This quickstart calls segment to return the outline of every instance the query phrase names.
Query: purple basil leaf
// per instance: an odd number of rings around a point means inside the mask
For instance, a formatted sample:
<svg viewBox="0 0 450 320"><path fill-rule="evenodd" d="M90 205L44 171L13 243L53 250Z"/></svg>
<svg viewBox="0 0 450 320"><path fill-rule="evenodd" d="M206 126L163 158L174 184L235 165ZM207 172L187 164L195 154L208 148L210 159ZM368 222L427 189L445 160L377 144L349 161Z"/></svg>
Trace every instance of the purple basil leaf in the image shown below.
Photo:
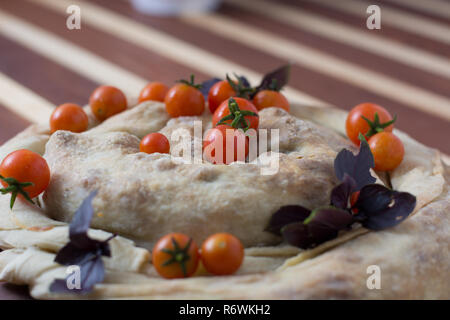
<svg viewBox="0 0 450 320"><path fill-rule="evenodd" d="M309 236L308 227L301 222L296 222L298 223L293 223L285 226L281 230L282 235L285 241L291 245L304 249L312 247L315 245L315 240Z"/></svg>
<svg viewBox="0 0 450 320"><path fill-rule="evenodd" d="M209 91L214 84L220 81L222 81L222 79L217 78L213 78L208 80L207 80L201 83L201 86L200 90L202 93L205 99L207 99L209 92Z"/></svg>
<svg viewBox="0 0 450 320"><path fill-rule="evenodd" d="M348 175L344 174L343 182L334 188L331 193L330 199L333 206L340 209L348 209L349 200L352 194L356 189L356 183L354 179Z"/></svg>
<svg viewBox="0 0 450 320"><path fill-rule="evenodd" d="M337 237L339 231L348 227L353 221L352 215L348 211L332 208L322 208L312 212L310 216L303 222L292 223L282 228L281 231L283 238L290 244L305 249L314 247L324 242Z"/></svg>
<svg viewBox="0 0 450 320"><path fill-rule="evenodd" d="M283 86L285 86L288 82L290 74L291 65L287 64L265 75L262 80L258 87L256 87L255 94L259 91L271 88L275 80L277 90L281 90Z"/></svg>
<svg viewBox="0 0 450 320"><path fill-rule="evenodd" d="M51 283L50 288L50 292L61 293L72 293L76 290L71 290L67 287L67 283L66 279L56 279Z"/></svg>
<svg viewBox="0 0 450 320"><path fill-rule="evenodd" d="M370 169L374 167L374 159L372 153L368 144L366 141L361 141L360 151L356 156L350 151L346 149L340 151L335 159L334 164L335 173L337 177L342 182L346 173L355 180L356 184L356 191L360 190L363 187L368 184L374 183L376 180L370 173Z"/></svg>
<svg viewBox="0 0 450 320"><path fill-rule="evenodd" d="M104 241L100 241L93 239L88 238L89 240L89 245L85 247L81 248L77 246L72 242L67 243L64 247L59 250L56 256L54 261L62 265L80 265L84 263L84 261L89 260L94 255L98 255L110 257L111 255L110 248L108 243L109 239Z"/></svg>
<svg viewBox="0 0 450 320"><path fill-rule="evenodd" d="M101 283L104 279L104 265L100 255L94 255L88 260L83 263L80 267L80 288L69 289L67 285L68 278L72 276L71 274L65 279L55 279L50 287L50 292L86 294L90 292L96 283Z"/></svg>
<svg viewBox="0 0 450 320"><path fill-rule="evenodd" d="M347 211L330 207L331 208L325 208L314 210L310 217L309 216L303 223L313 228L326 228L331 229L337 231L347 228L353 221L353 215Z"/></svg>
<svg viewBox="0 0 450 320"><path fill-rule="evenodd" d="M104 265L101 256L97 255L95 258L82 265L81 270L81 288L82 292L90 292L95 284L103 282L104 278Z"/></svg>
<svg viewBox="0 0 450 320"><path fill-rule="evenodd" d="M250 83L246 77L244 76L239 76L238 78L242 83L244 86L245 87L249 88L251 87Z"/></svg>
<svg viewBox="0 0 450 320"><path fill-rule="evenodd" d="M71 223L69 227L69 241L64 247L60 249L55 258L55 262L64 265L79 265L81 273L81 290L71 290L67 288L65 280L57 279L53 282L50 289L56 292L86 293L90 291L95 283L103 281L104 273L104 268L102 260L102 256L111 256L110 248L108 243L115 235L103 241L92 239L88 236L88 231L92 217L94 211L92 207L92 200L95 196L97 192L93 192L85 199L74 215Z"/></svg>
<svg viewBox="0 0 450 320"><path fill-rule="evenodd" d="M69 231L69 237L72 242L77 242L77 240L81 241L80 246L81 248L86 240L87 236L87 232L89 228L92 218L94 211L92 206L92 202L93 198L97 195L97 191L93 191L95 192L91 192L87 198L85 198L81 205L75 213L70 224Z"/></svg>
<svg viewBox="0 0 450 320"><path fill-rule="evenodd" d="M358 209L358 214L354 217L361 222L364 227L373 230L381 230L395 226L405 220L414 209L416 204L416 197L406 192L401 192L393 191L379 185L370 185L362 189L359 198L355 205Z"/></svg>
<svg viewBox="0 0 450 320"><path fill-rule="evenodd" d="M67 265L65 266L74 265L79 265L83 263L89 257L91 252L95 253L95 246L92 247L92 251L90 248L80 248L75 245L71 242L69 242L62 248L58 252L56 256L54 261L62 265Z"/></svg>
<svg viewBox="0 0 450 320"><path fill-rule="evenodd" d="M362 188L359 195L355 206L361 214L365 213L376 212L383 210L392 202L393 191L380 184L371 184Z"/></svg>
<svg viewBox="0 0 450 320"><path fill-rule="evenodd" d="M292 223L298 222L302 222L309 216L311 212L310 210L298 205L290 205L281 207L278 211L273 214L265 231L273 233L277 235L281 235L281 229L285 226Z"/></svg>

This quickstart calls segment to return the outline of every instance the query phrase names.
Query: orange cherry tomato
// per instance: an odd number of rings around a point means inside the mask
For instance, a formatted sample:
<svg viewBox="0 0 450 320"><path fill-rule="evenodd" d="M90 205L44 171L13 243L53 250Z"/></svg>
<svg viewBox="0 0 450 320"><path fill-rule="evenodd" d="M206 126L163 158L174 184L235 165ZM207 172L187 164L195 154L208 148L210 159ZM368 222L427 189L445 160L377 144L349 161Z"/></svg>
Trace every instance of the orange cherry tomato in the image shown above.
<svg viewBox="0 0 450 320"><path fill-rule="evenodd" d="M242 130L238 130L226 125L220 125L207 131L203 144L203 153L206 160L214 164L229 164L235 161L244 161L249 151L249 147L248 138Z"/></svg>
<svg viewBox="0 0 450 320"><path fill-rule="evenodd" d="M244 249L241 241L231 234L225 233L217 233L206 239L202 245L201 254L201 260L206 270L211 273L217 275L228 275L232 274L238 270L242 263L244 258Z"/></svg>
<svg viewBox="0 0 450 320"><path fill-rule="evenodd" d="M204 112L205 104L204 98L202 93L198 89L191 85L184 83L178 83L169 90L165 98L166 109L168 113L171 117L188 116L199 116Z"/></svg>
<svg viewBox="0 0 450 320"><path fill-rule="evenodd" d="M374 158L375 166L374 170L381 171L389 171L393 170L400 165L403 159L404 155L404 148L403 144L400 139L390 132L380 132L371 137L368 142Z"/></svg>
<svg viewBox="0 0 450 320"><path fill-rule="evenodd" d="M159 133L150 133L143 138L140 143L140 151L143 152L151 154L152 153L169 153L170 151L170 144L168 140L163 134Z"/></svg>
<svg viewBox="0 0 450 320"><path fill-rule="evenodd" d="M216 83L210 88L208 96L208 105L211 112L212 113L214 113L221 103L231 97L235 96L236 94L235 90L232 88L228 81L229 80L223 80Z"/></svg>
<svg viewBox="0 0 450 320"><path fill-rule="evenodd" d="M151 82L142 89L139 96L139 103L150 100L164 102L165 97L169 89L166 85L160 82Z"/></svg>
<svg viewBox="0 0 450 320"><path fill-rule="evenodd" d="M371 103L362 103L353 108L349 113L346 120L346 129L347 135L351 141L357 145L360 145L360 141L358 137L360 133L366 136L366 139L369 139L368 134L372 135L378 132L377 131L372 130L370 125L363 117L368 118L371 122L375 121L375 114L378 114L379 124L384 124L388 123L393 120L393 119L389 112L384 108L378 105ZM392 132L393 128L392 124L384 128L378 127L381 131Z"/></svg>
<svg viewBox="0 0 450 320"><path fill-rule="evenodd" d="M56 108L52 113L50 119L50 124L51 134L59 130L64 130L79 133L87 130L89 121L87 116L82 107L72 103L65 103Z"/></svg>
<svg viewBox="0 0 450 320"><path fill-rule="evenodd" d="M189 277L196 272L199 261L199 257L198 248L195 242L189 237L180 233L171 233L161 238L154 247L152 253L152 262L157 272L163 277L169 279Z"/></svg>
<svg viewBox="0 0 450 320"><path fill-rule="evenodd" d="M8 188L12 189L8 193L12 193L11 208L13 206L16 195L22 196L29 196L29 200L36 197L44 191L48 187L50 180L50 170L45 159L38 154L29 150L21 149L11 153L4 158L0 165L0 181L4 188ZM12 178L16 181L11 181L7 178ZM27 193L25 195L21 192Z"/></svg>
<svg viewBox="0 0 450 320"><path fill-rule="evenodd" d="M100 86L91 94L89 102L91 109L93 113L100 122L127 109L127 101L125 96L122 91L114 87L110 86Z"/></svg>
<svg viewBox="0 0 450 320"><path fill-rule="evenodd" d="M276 107L281 108L289 112L290 110L290 105L288 101L285 96L281 93L277 91L271 90L262 90L256 94L253 98L253 103L259 111L260 110L270 107Z"/></svg>
<svg viewBox="0 0 450 320"><path fill-rule="evenodd" d="M216 110L213 115L212 121L213 127L217 126L218 122L223 118L230 115L229 103L230 99L223 101L220 105ZM241 111L249 111L258 114L258 110L253 104L253 103L246 99L237 97L233 97ZM244 116L249 126L248 127L256 130L259 125L259 116ZM225 124L231 125L232 121L233 120L225 121Z"/></svg>

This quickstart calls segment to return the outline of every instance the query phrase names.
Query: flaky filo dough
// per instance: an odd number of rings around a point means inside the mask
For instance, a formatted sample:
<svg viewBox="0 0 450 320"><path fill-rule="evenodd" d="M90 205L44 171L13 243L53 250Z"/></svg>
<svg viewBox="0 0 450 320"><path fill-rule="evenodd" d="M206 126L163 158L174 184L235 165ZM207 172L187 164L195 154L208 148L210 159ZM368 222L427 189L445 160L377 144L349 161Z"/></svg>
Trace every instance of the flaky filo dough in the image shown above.
<svg viewBox="0 0 450 320"><path fill-rule="evenodd" d="M53 262L55 251L67 241L67 224L51 219L39 209L21 203L13 212L9 212L7 197L0 197L0 245L6 250L0 253L0 279L19 284L29 284L33 297L46 299L55 298L165 298L170 299L199 298L276 299L331 298L450 298L448 280L449 272L449 205L448 182L444 182L444 168L439 158L439 153L416 142L401 132L397 132L405 145L406 154L402 165L392 173L393 188L410 192L418 197L418 205L413 216L395 228L379 232L368 232L361 227L311 250L302 251L288 246L247 248L245 262L238 274L230 277L217 277L205 276L202 270L193 278L167 281L156 276L148 260L148 252L144 249L135 247L132 242L120 237L115 241L124 243L115 250L112 242L113 256L106 264L107 274L105 282L96 286L92 294L86 296L50 294L48 288L53 279L65 277L65 268ZM326 132L331 129L342 133L345 113L332 109L320 109L294 105L291 113L299 118L311 120L323 126L323 131L314 131L316 141L310 146L303 146L303 153L299 157L327 154L328 167L340 147L346 147L338 135L331 135ZM28 148L43 154L48 137L45 128L34 126L0 148L1 157L18 148ZM146 133L144 118L133 114L135 125L123 127L123 119L113 118L108 120L110 128L99 126L90 131L97 131L97 135L122 135L126 133L139 137ZM381 289L369 290L366 285L367 269L371 265L378 265L381 269ZM291 138L283 145L282 137L280 151L297 156ZM328 137L337 141L332 143L336 150L326 145L320 148L313 148L317 141ZM92 235L101 238L108 236L109 232L92 230ZM271 115L266 123L269 128L270 122L280 111L268 110ZM156 103L146 107L138 106L133 110L152 108L159 108ZM153 131L168 129L156 128L162 124L155 124ZM189 123L187 119L174 121L178 122Z"/></svg>

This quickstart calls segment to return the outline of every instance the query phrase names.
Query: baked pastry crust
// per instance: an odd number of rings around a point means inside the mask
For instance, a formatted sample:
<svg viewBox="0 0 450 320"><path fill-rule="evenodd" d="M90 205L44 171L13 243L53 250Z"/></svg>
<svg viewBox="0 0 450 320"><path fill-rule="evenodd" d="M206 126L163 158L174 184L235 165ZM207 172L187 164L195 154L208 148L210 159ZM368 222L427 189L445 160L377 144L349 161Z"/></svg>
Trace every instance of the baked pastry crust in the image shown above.
<svg viewBox="0 0 450 320"><path fill-rule="evenodd" d="M0 160L11 151L26 148L46 156L53 173L51 185L42 200L44 209L19 201L11 212L7 197L0 197L0 248L0 279L17 284L29 284L32 297L43 299L63 298L76 299L138 298L149 299L304 299L446 299L450 298L448 279L450 272L450 193L449 184L450 170L441 162L439 152L422 145L402 132L396 132L405 145L405 157L401 165L391 175L392 186L397 190L410 192L418 198L414 214L400 225L388 230L373 232L358 228L310 250L302 250L281 244L279 239L262 231L270 214L283 205L296 203L309 207L325 204L330 189L337 183L332 170L332 160L342 147L351 148L348 142L336 133L343 133L346 113L336 109L291 105L291 115L273 107L262 111L260 128L280 128L280 172L274 176L260 176L257 164L235 164L228 166L201 164L186 165L174 163L164 155L145 155L137 153L139 138L149 132L160 130L169 137L175 128L183 128L192 133L193 119L208 122L208 115L197 119L187 118L169 119L160 103L145 102L100 124L90 115L91 129L82 135L59 131L50 137L45 126L34 125L0 147ZM229 231L240 237L246 247L244 264L236 275L224 277L209 276L201 269L196 277L167 281L157 276L150 263L149 248L159 236L172 231L181 231L194 235L199 242L214 231ZM65 268L53 262L56 253L67 241L68 230L67 221L91 188L99 188L99 196L93 206L104 215L94 218L90 236L104 240L116 231L121 235L111 241L112 258L105 258L106 278L88 295L65 295L48 292L53 279L65 277ZM232 185L234 191L248 195L253 200L243 203L234 197L232 192L226 194L227 203L215 211L201 200L212 186L226 190ZM369 265L378 265L381 270L381 289L369 290L366 285ZM140 172L139 179L129 180L136 172ZM172 212L160 209L170 205ZM236 182L236 173L244 177ZM112 200L124 197L123 203ZM139 231L138 224L147 226ZM227 213L226 219L218 211ZM127 180L125 187L118 187Z"/></svg>

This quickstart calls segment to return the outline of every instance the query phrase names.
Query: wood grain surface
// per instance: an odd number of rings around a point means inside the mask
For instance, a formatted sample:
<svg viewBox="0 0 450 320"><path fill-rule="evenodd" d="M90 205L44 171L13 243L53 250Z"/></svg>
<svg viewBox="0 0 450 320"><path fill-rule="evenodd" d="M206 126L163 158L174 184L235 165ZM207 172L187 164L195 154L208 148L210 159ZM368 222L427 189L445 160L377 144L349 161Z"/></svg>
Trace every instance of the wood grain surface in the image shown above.
<svg viewBox="0 0 450 320"><path fill-rule="evenodd" d="M193 73L201 80L234 72L245 74L253 81L257 81L261 75L288 61L293 63L292 76L286 92L290 99L305 103L334 106L347 110L360 103L368 101L378 103L399 116L397 126L422 142L450 155L450 10L450 2L445 0L385 0L381 1L353 0L225 0L216 12L206 16L188 15L177 17L158 17L145 15L136 11L127 0L93 0L89 1L49 0L1 0L0 6L0 143L5 142L32 123L46 121L53 107L66 102L86 104L92 90L101 84L111 84L136 95L146 82L156 80L170 84ZM368 30L366 26L367 4L378 4L381 9L381 30ZM81 7L81 30L68 30L66 26L66 9L71 3ZM29 299L26 288L2 284L0 288L0 299Z"/></svg>

